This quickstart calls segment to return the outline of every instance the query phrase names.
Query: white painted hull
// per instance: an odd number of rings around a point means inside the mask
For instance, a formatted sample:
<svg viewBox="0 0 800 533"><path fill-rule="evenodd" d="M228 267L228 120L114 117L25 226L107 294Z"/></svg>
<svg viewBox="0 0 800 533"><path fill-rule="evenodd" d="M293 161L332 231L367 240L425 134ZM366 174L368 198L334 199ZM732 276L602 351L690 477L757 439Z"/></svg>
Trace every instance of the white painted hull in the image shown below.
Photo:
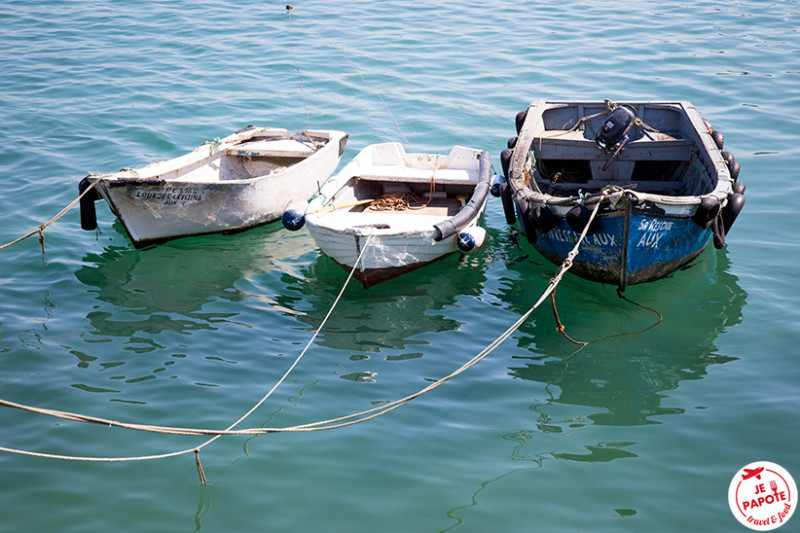
<svg viewBox="0 0 800 533"><path fill-rule="evenodd" d="M453 235L438 242L434 240L434 232L431 228L434 223L442 221L446 217L430 217L429 223L422 227L415 229L403 224L403 229L391 229L397 225L389 219L389 229L346 231L335 230L328 226L308 222L309 232L325 254L349 271L355 264L362 250L361 262L354 276L367 286L396 277L401 274L426 265L458 251L456 240L457 236ZM388 214L381 217L383 225L392 214ZM477 225L473 223L469 227Z"/></svg>
<svg viewBox="0 0 800 533"><path fill-rule="evenodd" d="M337 167L347 138L347 133L335 131L292 134L288 131L269 128L252 128L233 135L216 144L203 145L190 153L170 161L154 163L140 169L102 176L96 190L119 218L134 245L138 247L179 237L219 232L239 231L278 219L289 203L310 198ZM249 150L241 143L257 138L261 135L268 135L268 140L262 142L263 151ZM314 144L305 140L309 136L318 142Z"/></svg>
<svg viewBox="0 0 800 533"><path fill-rule="evenodd" d="M324 198L330 199L342 196L354 176L372 174L371 181L378 184L382 171L393 187L406 182L397 175L405 173L397 168L380 168L377 155L366 167L363 160L370 159L362 154L322 187L322 196L314 199L309 206L306 221L309 232L324 253L347 270L351 270L362 255L354 276L367 287L439 260L457 251L457 232L437 239L436 225L453 218L453 211L427 215L426 210L371 211L326 208ZM467 150L473 158L460 161L462 168L455 162L439 170L439 187L462 186L466 197L472 194L479 182L481 151L460 148L462 157ZM458 228L458 232L476 227L485 208L486 195L476 204L474 216ZM429 168L421 170L423 176L432 174ZM408 158L420 154L408 154ZM409 177L414 172L405 172ZM436 208L427 210L435 213Z"/></svg>

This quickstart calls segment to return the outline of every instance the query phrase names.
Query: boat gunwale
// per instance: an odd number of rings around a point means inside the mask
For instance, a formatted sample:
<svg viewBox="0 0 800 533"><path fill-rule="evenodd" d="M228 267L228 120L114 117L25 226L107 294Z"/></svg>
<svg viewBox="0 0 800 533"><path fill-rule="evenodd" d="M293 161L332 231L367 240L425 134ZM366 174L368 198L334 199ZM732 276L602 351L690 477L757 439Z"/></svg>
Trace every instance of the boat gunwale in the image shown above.
<svg viewBox="0 0 800 533"><path fill-rule="evenodd" d="M478 219L485 209L488 198L490 179L491 160L489 154L484 150L455 145L449 153L448 157L457 147L472 152L477 160L478 179L474 180L468 176L472 168L453 168L467 174L467 179L459 180L452 178L441 184L445 186L461 185L470 187L471 191L470 197L454 215L422 215L435 222L423 229L380 228L378 223L361 226L352 226L339 230L314 220L321 218L325 213L310 212L306 217L306 221L311 227L322 228L355 236L365 237L372 234L386 237L404 235L430 236L436 243L445 238L437 225L444 224L470 209L474 211L466 221L458 225L457 231L470 226ZM319 192L309 202L309 209L317 203L325 205L347 188L354 189L354 181L360 179L363 172L358 171L359 164L370 155L376 146L398 145L404 157L431 158L442 154L422 153L406 153L399 143L375 143L365 147L338 173L329 180L331 184L341 184L327 200L321 201ZM367 180L379 183L384 181L392 183L421 183L417 178L404 178L387 173L385 179L381 179L380 175L373 172ZM404 213L392 213L391 216L398 216ZM381 165L372 165L372 168L380 168ZM322 193L327 188L323 184Z"/></svg>
<svg viewBox="0 0 800 533"><path fill-rule="evenodd" d="M320 154L329 152L338 145L341 152L341 141L349 137L349 133L339 130L303 130L296 132L281 128L265 127L258 128L254 127L241 130L218 141L204 143L187 152L170 159L156 161L134 169L124 169L116 172L92 176L90 178L99 180L98 186L113 188L130 185L145 186L160 186L173 183L200 185L206 186L215 184L236 185L243 185L274 177L288 170L301 166L307 161L313 160ZM305 134L313 139L322 139L326 144L311 154L305 155L295 163L278 171L246 178L234 179L188 179L181 177L167 178L163 176L191 165L201 165L208 160L225 157L254 157L245 155L228 155L226 151L265 133L274 133L275 139L295 139ZM156 174L142 177L139 173L158 165L169 165ZM210 151L207 155L200 153L208 147ZM289 156L284 159L295 159Z"/></svg>
<svg viewBox="0 0 800 533"><path fill-rule="evenodd" d="M116 173L87 177L96 180L97 199L103 199L121 224L135 248L142 248L180 238L218 233L227 234L237 233L281 219L280 212L275 212L269 201L265 204L260 199L265 190L304 178L304 174L313 175L307 171L325 167L328 177L338 165L349 134L339 130L311 130L293 133L286 129L270 127L257 128L249 126L213 143L206 143L173 159L151 163L143 168L151 167L160 164L169 165L175 172L187 167L200 168L204 165L215 164L222 157L243 157L226 155L223 150L254 138L272 137L276 139L304 137L309 136L313 139L325 140L325 146L294 164L273 172L244 179L206 179L164 178L163 173L150 177L138 177L135 170L124 170ZM189 187L201 188L201 194L212 193L218 197L233 192L238 197L257 198L262 210L258 216L239 215L234 212L234 219L222 224L206 224L205 220L198 222L195 218L180 231L166 232L146 226L149 222L139 221L140 215L118 204L122 196L155 191L169 191ZM312 194L308 191L304 199Z"/></svg>
<svg viewBox="0 0 800 533"><path fill-rule="evenodd" d="M557 196L537 190L525 182L523 170L528 160L529 148L523 149L519 147L530 147L538 137L534 133L538 126L541 131L553 131L544 129L544 113L551 109L584 106L597 107L606 106L606 102L592 101L556 101L540 99L531 102L527 109L509 165L509 180L515 193L523 198L550 204L573 205L584 201L602 197L603 191L588 194L583 196ZM628 189L639 201L674 206L698 206L704 197L715 197L723 208L732 190L733 180L719 149L714 142L709 132L704 128L699 114L694 106L686 101L625 101L616 103L620 105L644 106L662 109L676 109L688 119L698 137L701 145L697 149L704 149L716 171L716 183L714 189L707 193L699 195L673 195L642 192Z"/></svg>

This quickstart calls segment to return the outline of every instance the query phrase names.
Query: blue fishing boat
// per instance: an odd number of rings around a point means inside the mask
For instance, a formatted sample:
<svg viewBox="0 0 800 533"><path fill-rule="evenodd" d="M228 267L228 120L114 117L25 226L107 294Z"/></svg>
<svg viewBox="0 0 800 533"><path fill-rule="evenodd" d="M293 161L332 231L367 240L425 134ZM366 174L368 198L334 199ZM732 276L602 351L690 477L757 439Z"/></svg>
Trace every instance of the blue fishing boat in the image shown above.
<svg viewBox="0 0 800 533"><path fill-rule="evenodd" d="M538 100L516 116L517 136L508 140L508 148L500 154L504 175L496 178L491 191L501 197L507 222L513 225L518 217L528 241L550 261L561 264L585 228L588 233L573 264L572 272L591 281L614 284L624 291L627 286L659 279L690 263L712 241L717 248L725 247L725 237L745 203L745 185L737 181L740 166L731 153L722 150L724 136L709 125L689 102L566 102ZM587 228L590 216L599 203L598 212Z"/></svg>

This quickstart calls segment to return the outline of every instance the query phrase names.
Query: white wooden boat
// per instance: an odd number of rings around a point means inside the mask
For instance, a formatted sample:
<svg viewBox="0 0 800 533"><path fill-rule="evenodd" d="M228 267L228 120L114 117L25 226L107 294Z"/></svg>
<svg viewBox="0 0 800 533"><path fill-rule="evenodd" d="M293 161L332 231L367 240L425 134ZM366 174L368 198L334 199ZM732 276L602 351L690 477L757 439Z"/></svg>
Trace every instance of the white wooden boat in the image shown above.
<svg viewBox="0 0 800 533"><path fill-rule="evenodd" d="M363 256L353 275L367 287L431 263L459 250L467 252L480 248L486 240L486 231L477 224L486 204L490 183L491 161L488 152L457 146L447 155L407 153L399 142L369 145L338 173L322 186L320 193L304 206L296 205L283 214L283 223L289 229L298 230L307 222L309 232L323 252L349 272L363 250Z"/></svg>
<svg viewBox="0 0 800 533"><path fill-rule="evenodd" d="M171 160L155 162L141 168L97 176L86 176L78 186L82 193L98 177L98 184L81 199L81 222L84 229L92 230L97 227L94 201L103 198L121 222L134 245L140 247L179 237L211 233L239 231L279 219L290 202L309 199L337 167L348 137L347 133L339 131L304 131L293 133L285 129L247 127L225 138L199 146L191 152Z"/></svg>

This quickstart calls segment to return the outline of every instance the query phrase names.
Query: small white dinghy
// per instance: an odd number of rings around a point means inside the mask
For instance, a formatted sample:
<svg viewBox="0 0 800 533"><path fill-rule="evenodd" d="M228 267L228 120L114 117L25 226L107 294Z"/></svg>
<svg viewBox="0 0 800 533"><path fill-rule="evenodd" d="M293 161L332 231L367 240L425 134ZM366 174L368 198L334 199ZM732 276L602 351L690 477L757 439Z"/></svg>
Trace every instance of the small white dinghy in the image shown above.
<svg viewBox="0 0 800 533"><path fill-rule="evenodd" d="M283 225L291 230L298 230L307 222L309 232L323 252L349 272L363 251L363 256L353 275L367 287L421 267L459 250L466 253L480 248L486 241L486 231L477 223L484 210L490 185L491 161L488 152L457 146L447 155L406 153L400 143L385 143L367 146L338 173L324 184L320 192L306 205L295 204L283 214Z"/></svg>
<svg viewBox="0 0 800 533"><path fill-rule="evenodd" d="M135 247L140 247L180 237L220 232L239 231L279 219L291 201L307 201L337 168L349 134L339 131L304 131L293 133L285 129L248 127L225 138L200 146L189 153L174 159L152 163L142 168L83 178L78 188L82 193L97 179L97 185L81 199L81 224L84 229L92 230L97 227L94 201L101 198L107 201L112 211L120 220Z"/></svg>

